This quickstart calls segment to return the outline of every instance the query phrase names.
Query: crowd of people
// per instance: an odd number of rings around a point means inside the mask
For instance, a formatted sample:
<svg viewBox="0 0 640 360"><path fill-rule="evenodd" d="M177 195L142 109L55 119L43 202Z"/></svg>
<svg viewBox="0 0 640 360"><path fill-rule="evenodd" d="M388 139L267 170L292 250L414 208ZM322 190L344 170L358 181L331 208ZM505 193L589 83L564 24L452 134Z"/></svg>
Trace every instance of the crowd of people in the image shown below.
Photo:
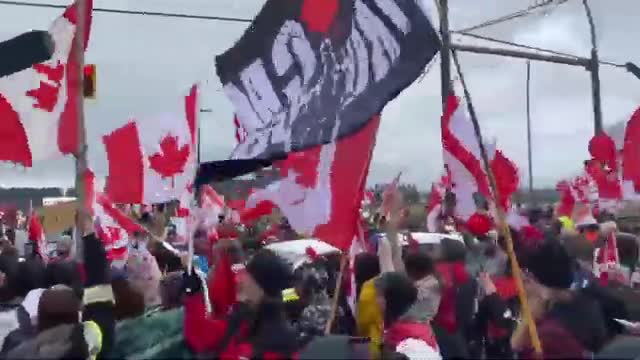
<svg viewBox="0 0 640 360"><path fill-rule="evenodd" d="M499 232L487 212L478 212L465 223L443 215L439 222L443 239L437 244L421 244L402 232L402 216L376 217L366 232L366 250L355 256L351 266L341 267L341 256L321 256L309 250L303 262L294 264L269 249L242 247L233 224L219 223L213 237L210 229L200 228L194 233L195 254L207 260L205 268L167 249L157 236L141 232L132 237L125 266L114 266L95 232L91 218L84 221L81 258L70 256L67 237L63 239L58 256L44 263L36 248L23 256L4 243L0 257L0 357L10 359L123 359L211 358L216 359L316 359L322 358L369 359L490 359L559 358L636 358L640 352L633 303L635 298L633 276L638 259L637 239L631 235L619 235L620 262L605 277L594 268L594 258L606 245L608 237L621 231L611 216L602 216L601 221L581 222L554 218L552 212L528 210L526 225L510 228L530 311L543 352L537 355L528 321L523 312L505 237ZM151 229L153 224L155 213L144 216ZM170 230L165 233L169 241L175 234ZM398 240L404 236L410 240L404 245Z"/></svg>

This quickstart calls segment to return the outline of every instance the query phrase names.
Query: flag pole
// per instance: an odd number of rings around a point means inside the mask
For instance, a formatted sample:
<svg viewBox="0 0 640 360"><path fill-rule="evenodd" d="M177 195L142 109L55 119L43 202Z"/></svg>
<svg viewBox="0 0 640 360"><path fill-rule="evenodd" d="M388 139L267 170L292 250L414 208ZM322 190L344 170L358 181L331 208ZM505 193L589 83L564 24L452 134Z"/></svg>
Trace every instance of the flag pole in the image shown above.
<svg viewBox="0 0 640 360"><path fill-rule="evenodd" d="M76 173L75 186L77 201L75 244L76 259L82 259L83 255L83 251L82 234L84 217L88 215L85 206L85 187L83 174L87 168L87 153L86 136L84 118L84 91L83 93L84 82L85 44L86 5L86 0L77 0L76 4L77 8L77 17L76 32L73 47L76 51L75 55L77 64L76 84L73 85L78 89L77 96L77 106L76 110L77 122L77 130L78 144L76 158Z"/></svg>
<svg viewBox="0 0 640 360"><path fill-rule="evenodd" d="M522 308L522 313L528 327L530 339L537 358L542 358L542 348L535 322L531 312L522 279L520 266L515 255L513 241L510 230L507 224L505 212L500 206L495 206L496 210L499 230L505 237L507 247L507 251L512 267L512 271ZM456 50L451 50L452 56L463 89L468 111L472 121L477 142L480 150L483 163L489 182L493 196L497 199L498 195L495 176L492 171L484 144L478 119L460 65Z"/></svg>
<svg viewBox="0 0 640 360"><path fill-rule="evenodd" d="M325 327L325 335L329 335L333 326L337 313L338 309L340 296L344 274L346 269L349 258L348 253L344 252L342 255L339 272L336 283L332 301L332 305L330 315Z"/></svg>

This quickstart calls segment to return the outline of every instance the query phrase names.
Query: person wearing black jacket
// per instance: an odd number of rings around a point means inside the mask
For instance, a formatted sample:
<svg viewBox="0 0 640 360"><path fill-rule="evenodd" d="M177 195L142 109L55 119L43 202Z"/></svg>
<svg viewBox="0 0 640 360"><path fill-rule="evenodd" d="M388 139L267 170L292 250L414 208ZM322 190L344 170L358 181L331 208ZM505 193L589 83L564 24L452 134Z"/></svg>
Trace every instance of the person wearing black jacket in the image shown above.
<svg viewBox="0 0 640 360"><path fill-rule="evenodd" d="M110 270L105 250L101 242L92 231L91 219L87 219L83 238L84 248L83 260L86 277L83 296L80 300L70 287L63 285L57 285L45 291L42 296L38 309L38 332L36 336L29 340L22 343L7 354L5 358L36 359L96 359L109 352L113 344L115 327L113 294L110 283ZM82 310L81 320L77 315L78 308Z"/></svg>

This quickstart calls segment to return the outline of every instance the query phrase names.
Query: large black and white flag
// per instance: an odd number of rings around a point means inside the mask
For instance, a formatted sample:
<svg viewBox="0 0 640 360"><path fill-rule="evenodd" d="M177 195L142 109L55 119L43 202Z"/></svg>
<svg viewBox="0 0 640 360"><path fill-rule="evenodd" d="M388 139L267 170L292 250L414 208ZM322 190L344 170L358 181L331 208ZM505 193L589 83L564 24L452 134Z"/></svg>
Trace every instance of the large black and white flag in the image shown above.
<svg viewBox="0 0 640 360"><path fill-rule="evenodd" d="M440 40L423 8L414 0L268 0L247 31L231 49L216 58L217 72L224 86L224 91L233 103L246 136L233 153L232 158L270 158L276 155L330 142L358 131L391 100L414 81L440 49Z"/></svg>

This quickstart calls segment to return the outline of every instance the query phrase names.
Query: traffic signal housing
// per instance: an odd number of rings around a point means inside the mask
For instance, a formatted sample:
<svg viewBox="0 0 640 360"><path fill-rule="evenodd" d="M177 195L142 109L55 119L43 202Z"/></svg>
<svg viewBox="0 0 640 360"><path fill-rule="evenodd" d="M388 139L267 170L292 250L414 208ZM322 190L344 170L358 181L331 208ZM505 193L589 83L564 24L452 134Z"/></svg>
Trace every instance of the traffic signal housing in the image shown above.
<svg viewBox="0 0 640 360"><path fill-rule="evenodd" d="M95 64L88 64L84 66L83 73L84 74L83 81L83 94L85 98L94 99L96 98L96 68Z"/></svg>

